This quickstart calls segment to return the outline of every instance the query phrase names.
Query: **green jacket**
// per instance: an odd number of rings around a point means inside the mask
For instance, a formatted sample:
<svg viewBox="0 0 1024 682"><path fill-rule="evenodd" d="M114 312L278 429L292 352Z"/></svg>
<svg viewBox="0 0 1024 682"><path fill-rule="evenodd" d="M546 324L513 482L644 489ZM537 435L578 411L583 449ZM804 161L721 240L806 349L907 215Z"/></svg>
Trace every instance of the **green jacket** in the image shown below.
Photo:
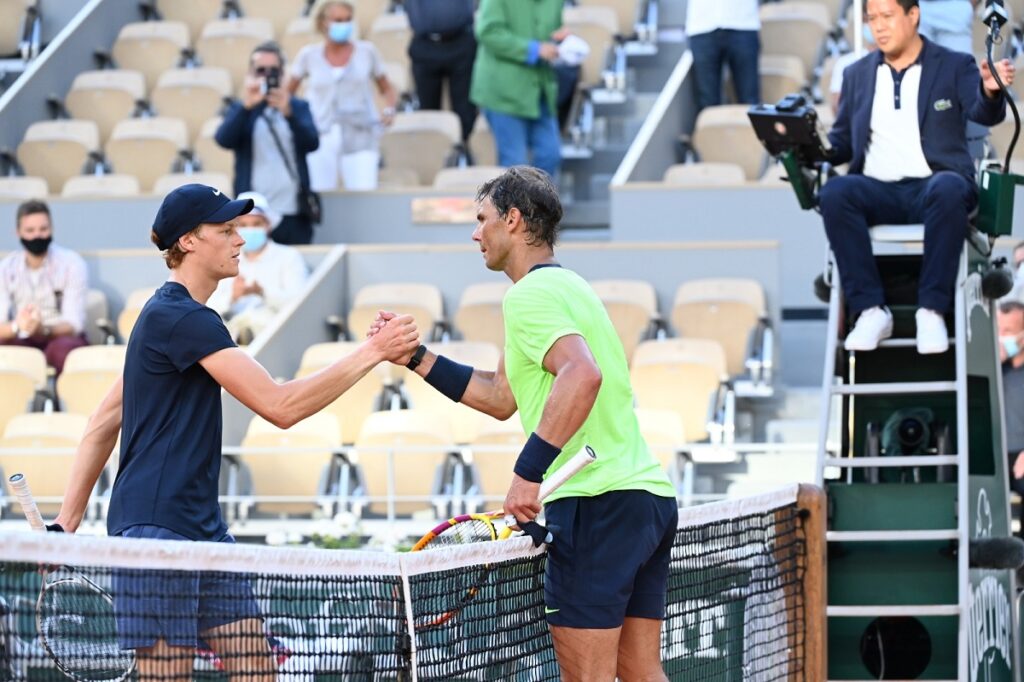
<svg viewBox="0 0 1024 682"><path fill-rule="evenodd" d="M540 99L543 92L550 114L555 115L557 104L557 81L555 73L549 64L539 58L534 65L527 64L530 42L551 42L551 34L562 26L562 14L563 0L481 0L475 25L478 47L472 78L471 100L480 107L524 118L535 119L540 117Z"/></svg>

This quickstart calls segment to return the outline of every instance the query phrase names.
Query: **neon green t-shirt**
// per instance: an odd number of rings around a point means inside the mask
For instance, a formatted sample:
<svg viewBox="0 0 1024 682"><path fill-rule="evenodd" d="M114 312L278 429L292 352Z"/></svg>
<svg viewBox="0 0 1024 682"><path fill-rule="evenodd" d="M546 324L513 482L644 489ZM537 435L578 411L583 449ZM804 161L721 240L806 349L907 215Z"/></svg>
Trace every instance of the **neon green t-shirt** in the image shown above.
<svg viewBox="0 0 1024 682"><path fill-rule="evenodd" d="M601 301L582 277L562 267L544 267L532 271L511 287L503 301L505 332L505 371L517 404L523 428L528 434L536 430L555 379L542 365L547 352L560 337L577 334L585 340L602 373L602 383L594 405L584 424L563 448L561 453L548 470L549 475L587 444L597 453L597 460L577 474L549 497L547 501L576 496L594 496L617 490L644 490L660 496L675 497L673 486L642 438L633 408L634 401L624 350Z"/></svg>

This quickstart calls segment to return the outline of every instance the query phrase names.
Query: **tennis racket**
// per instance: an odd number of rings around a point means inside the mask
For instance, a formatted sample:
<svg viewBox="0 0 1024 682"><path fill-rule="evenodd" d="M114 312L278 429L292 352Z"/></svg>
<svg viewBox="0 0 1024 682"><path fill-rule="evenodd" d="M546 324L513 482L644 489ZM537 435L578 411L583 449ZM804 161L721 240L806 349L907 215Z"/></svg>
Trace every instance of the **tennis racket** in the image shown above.
<svg viewBox="0 0 1024 682"><path fill-rule="evenodd" d="M36 625L42 645L59 670L68 677L79 682L121 682L131 675L135 667L134 651L119 648L112 599L109 593L87 577L67 566L43 566L41 588L36 605ZM46 532L45 525L23 475L15 474L9 478L9 484L33 530Z"/></svg>

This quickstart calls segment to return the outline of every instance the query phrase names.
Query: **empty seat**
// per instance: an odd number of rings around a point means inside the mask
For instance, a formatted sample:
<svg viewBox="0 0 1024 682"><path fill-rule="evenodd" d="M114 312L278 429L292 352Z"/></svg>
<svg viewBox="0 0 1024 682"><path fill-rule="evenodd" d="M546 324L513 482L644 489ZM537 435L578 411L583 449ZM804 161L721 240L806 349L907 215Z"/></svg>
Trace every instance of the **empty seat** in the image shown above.
<svg viewBox="0 0 1024 682"><path fill-rule="evenodd" d="M43 352L35 348L14 346L0 346L0 395L4 396L0 403L0 433L8 421L16 415L30 411L36 391L46 388L47 376L47 364Z"/></svg>
<svg viewBox="0 0 1024 682"><path fill-rule="evenodd" d="M128 296L124 306L118 317L117 324L118 332L121 337L123 343L127 343L131 332L145 304L155 292L155 287L147 287L132 291Z"/></svg>
<svg viewBox="0 0 1024 682"><path fill-rule="evenodd" d="M226 98L230 98L232 90L231 76L226 69L218 67L202 67L198 68L171 69L166 71L159 77L158 83L151 95L151 104L159 116L178 118L185 121L188 131L188 139L191 140L197 137L206 121L220 114Z"/></svg>
<svg viewBox="0 0 1024 682"><path fill-rule="evenodd" d="M638 11L640 4L640 0L577 0L577 5L582 8L592 8L609 9L614 12L617 26L616 32L626 36L632 35L635 31L635 25L637 21Z"/></svg>
<svg viewBox="0 0 1024 682"><path fill-rule="evenodd" d="M373 413L367 417L355 443L355 461L359 467L367 496L383 498L391 494L398 497L419 497L423 500L395 502L395 512L399 515L430 508L432 499L439 490L440 472L445 464L454 441L450 425L436 414L409 410L392 410ZM369 510L374 513L385 513L388 507L383 500L369 502Z"/></svg>
<svg viewBox="0 0 1024 682"><path fill-rule="evenodd" d="M989 129L991 137L990 139L993 150L1001 163L1005 160L1015 129L1014 122L1011 115L1000 124ZM1013 159L1024 159L1024 134L1017 141L1016 145L1013 150Z"/></svg>
<svg viewBox="0 0 1024 682"><path fill-rule="evenodd" d="M11 419L7 424L0 439L0 467L7 476L17 473L23 474L28 481L41 512L47 516L55 514L59 508L59 500L64 495L75 450L84 434L88 419L85 415L62 412L21 414ZM40 453L41 449L51 449L55 451Z"/></svg>
<svg viewBox="0 0 1024 682"><path fill-rule="evenodd" d="M671 410L645 409L637 408L635 412L640 431L650 450L666 470L678 477L678 454L683 448L686 442L684 425L682 419L678 413Z"/></svg>
<svg viewBox="0 0 1024 682"><path fill-rule="evenodd" d="M175 67L181 59L183 50L189 49L190 41L188 25L180 21L145 21L126 24L121 29L112 49L113 58L120 68L135 70L143 74L148 89L155 87L160 74L167 69Z"/></svg>
<svg viewBox="0 0 1024 682"><path fill-rule="evenodd" d="M251 493L257 498L255 504L258 511L282 514L308 514L323 505L316 498L322 492L321 483L330 464L334 452L340 449L342 438L337 420L332 413L322 412L313 415L284 431L256 415L251 421L241 445L241 459L251 475L252 485ZM267 497L297 497L310 496L310 501L277 501L258 498Z"/></svg>
<svg viewBox="0 0 1024 682"><path fill-rule="evenodd" d="M105 293L100 290L91 288L87 290L85 300L86 316L84 332L90 344L103 344L109 340L110 330L108 326L110 319L109 303Z"/></svg>
<svg viewBox="0 0 1024 682"><path fill-rule="evenodd" d="M748 105L723 105L707 107L702 110L697 117L693 138L694 145L702 162L721 162L737 164L743 168L747 180L755 180L760 177L766 159L766 155L754 132L747 115L749 109Z"/></svg>
<svg viewBox="0 0 1024 682"><path fill-rule="evenodd" d="M370 36L372 29L374 23L378 17L386 15L389 9L392 4L392 0L356 0L351 3L355 6L355 11L353 18L356 24L356 28L359 36L365 37Z"/></svg>
<svg viewBox="0 0 1024 682"><path fill-rule="evenodd" d="M472 466L478 493L491 501L485 506L490 509L504 499L512 480L514 466L520 452L527 439L518 414L513 415L509 419L502 421L478 412L474 436L470 444L470 450L472 454Z"/></svg>
<svg viewBox="0 0 1024 682"><path fill-rule="evenodd" d="M339 424L343 443L352 443L359 432L366 418L378 408L384 386L385 366L381 366L370 372L324 409L324 412L335 416ZM303 354L295 378L301 378L324 368L341 358L349 354L359 346L359 342L333 342L315 344L308 347Z"/></svg>
<svg viewBox="0 0 1024 682"><path fill-rule="evenodd" d="M364 286L356 293L347 317L347 328L353 339L360 339L364 337L379 310L387 310L400 314L409 314L414 317L421 337L426 340L431 339L435 324L444 323L443 300L440 290L436 285L421 283L400 283L396 282Z"/></svg>
<svg viewBox="0 0 1024 682"><path fill-rule="evenodd" d="M656 293L651 283L641 280L594 280L591 285L605 307L623 347L627 360L631 357L636 345L645 337L659 318Z"/></svg>
<svg viewBox="0 0 1024 682"><path fill-rule="evenodd" d="M766 313L764 288L756 280L733 278L709 278L684 283L677 289L672 312L672 324L679 336L716 340L725 351L727 370L732 377L743 373L751 334Z"/></svg>
<svg viewBox="0 0 1024 682"><path fill-rule="evenodd" d="M52 189L62 188L68 179L83 172L90 153L98 151L100 147L99 129L95 121L63 119L37 122L30 125L17 151L18 160L27 175L42 177Z"/></svg>
<svg viewBox="0 0 1024 682"><path fill-rule="evenodd" d="M96 121L102 141L108 139L116 123L123 119L131 117L136 109L137 104L144 100L146 95L146 85L144 75L138 71L123 69L107 69L81 72L75 78L65 100L65 105L74 118Z"/></svg>
<svg viewBox="0 0 1024 682"><path fill-rule="evenodd" d="M150 191L158 177L172 171L179 154L188 148L187 126L183 120L161 117L124 120L116 126L106 147L106 155L115 172L136 175L144 191Z"/></svg>
<svg viewBox="0 0 1024 682"><path fill-rule="evenodd" d="M236 18L209 22L203 29L202 34L196 44L196 51L206 66L225 68L230 73L235 91L240 87L248 70L250 55L253 49L260 44L273 39L273 27L269 20L261 18Z"/></svg>
<svg viewBox="0 0 1024 682"><path fill-rule="evenodd" d="M57 393L65 411L89 415L94 412L115 382L123 373L126 345L99 345L76 348L68 354L63 371L57 380Z"/></svg>
<svg viewBox="0 0 1024 682"><path fill-rule="evenodd" d="M23 22L31 0L0 0L0 57L12 55L18 52Z"/></svg>
<svg viewBox="0 0 1024 682"><path fill-rule="evenodd" d="M140 187L138 179L134 176L122 174L109 174L105 175L85 175L72 177L65 184L61 193L64 198L107 198L136 196L140 194Z"/></svg>
<svg viewBox="0 0 1024 682"><path fill-rule="evenodd" d="M406 168L380 168L378 174L378 189L401 189L416 188L420 187L418 175L414 170Z"/></svg>
<svg viewBox="0 0 1024 682"><path fill-rule="evenodd" d="M638 345L633 355L630 375L638 409L664 409L676 412L681 417L685 435L692 440L706 439L709 403L726 371L725 353L716 341L704 339L668 339L660 341L645 341Z"/></svg>
<svg viewBox="0 0 1024 682"><path fill-rule="evenodd" d="M381 153L385 166L397 166L416 170L420 185L430 185L439 171L444 167L455 146L461 139L461 130L458 117L451 111L416 111L397 114L392 125L380 137Z"/></svg>
<svg viewBox="0 0 1024 682"><path fill-rule="evenodd" d="M410 61L407 50L413 36L406 13L383 13L373 19L369 33L364 35L372 42L379 52L383 61L401 64L408 68ZM360 21L358 10L355 16L356 21Z"/></svg>
<svg viewBox="0 0 1024 682"><path fill-rule="evenodd" d="M299 17L308 4L306 0L239 0L239 5L244 15L248 17L261 17L267 19L272 23L274 34L279 36L283 34L292 20Z"/></svg>
<svg viewBox="0 0 1024 682"><path fill-rule="evenodd" d="M803 77L809 77L822 51L823 42L831 27L829 11L824 5L814 2L789 1L785 2L762 4L759 9L761 23L760 34L762 55L790 55L800 58L803 68Z"/></svg>
<svg viewBox="0 0 1024 682"><path fill-rule="evenodd" d="M497 155L496 146L493 134L488 125L485 117L481 115L476 120L468 141L469 150L475 164L483 166L497 166Z"/></svg>
<svg viewBox="0 0 1024 682"><path fill-rule="evenodd" d="M42 199L50 193L45 178L32 176L6 176L0 178L0 201L22 201L35 198Z"/></svg>
<svg viewBox="0 0 1024 682"><path fill-rule="evenodd" d="M581 65L579 83L583 86L589 86L602 82L602 75L608 51L614 44L614 38L619 32L619 22L614 9L596 4L585 6L566 6L563 10L563 25L573 33L586 41L591 50Z"/></svg>
<svg viewBox="0 0 1024 682"><path fill-rule="evenodd" d="M435 189L475 193L481 185L501 175L507 169L499 166L468 166L457 168L444 168L439 171L434 180L433 185Z"/></svg>
<svg viewBox="0 0 1024 682"><path fill-rule="evenodd" d="M229 176L223 173L213 172L197 172L193 173L173 173L164 175L157 179L154 185L153 193L158 196L163 196L175 189L186 184L197 183L213 187L230 196L233 192L231 180Z"/></svg>
<svg viewBox="0 0 1024 682"><path fill-rule="evenodd" d="M223 0L159 0L157 6L161 15L165 20L182 22L186 24L193 40L200 36L205 25L221 16L223 9Z"/></svg>
<svg viewBox="0 0 1024 682"><path fill-rule="evenodd" d="M224 148L217 144L214 136L222 120L219 116L207 121L201 126L199 134L195 139L193 150L195 156L199 161L204 171L222 173L230 178L234 176L234 152Z"/></svg>
<svg viewBox="0 0 1024 682"><path fill-rule="evenodd" d="M293 60L301 49L307 45L321 42L325 39L316 29L313 17L300 17L292 20L287 26L280 40L280 45L289 62Z"/></svg>
<svg viewBox="0 0 1024 682"><path fill-rule="evenodd" d="M665 172L663 182L670 185L691 186L713 186L742 184L747 181L743 168L735 163L705 162L701 163L676 164L669 167Z"/></svg>
<svg viewBox="0 0 1024 682"><path fill-rule="evenodd" d="M803 63L800 58L792 55L777 55L767 54L760 57L759 72L761 83L761 102L776 103L787 95L799 92L807 81Z"/></svg>
<svg viewBox="0 0 1024 682"><path fill-rule="evenodd" d="M465 340L490 343L500 348L504 348L503 300L512 283L507 281L474 283L464 289L454 317L454 324Z"/></svg>

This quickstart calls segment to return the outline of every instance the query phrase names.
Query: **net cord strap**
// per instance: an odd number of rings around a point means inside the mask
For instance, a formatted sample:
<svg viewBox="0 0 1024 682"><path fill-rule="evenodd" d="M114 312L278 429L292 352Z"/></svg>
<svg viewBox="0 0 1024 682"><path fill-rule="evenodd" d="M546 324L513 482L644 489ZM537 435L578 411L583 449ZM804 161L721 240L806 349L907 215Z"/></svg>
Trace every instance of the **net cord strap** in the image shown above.
<svg viewBox="0 0 1024 682"><path fill-rule="evenodd" d="M410 666L412 682L418 682L417 644L412 597L412 591L409 579L409 575L404 562L400 561L399 565L401 572L401 578L403 594L403 599L409 639L409 648Z"/></svg>

